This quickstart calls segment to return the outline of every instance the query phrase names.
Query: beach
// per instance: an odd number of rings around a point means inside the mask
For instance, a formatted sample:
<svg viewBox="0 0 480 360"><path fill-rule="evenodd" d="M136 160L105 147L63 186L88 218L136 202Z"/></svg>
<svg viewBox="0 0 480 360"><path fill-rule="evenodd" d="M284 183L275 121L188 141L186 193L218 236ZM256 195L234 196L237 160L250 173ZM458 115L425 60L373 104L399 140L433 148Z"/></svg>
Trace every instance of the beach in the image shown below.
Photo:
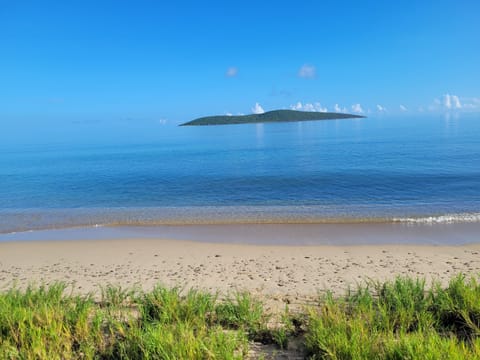
<svg viewBox="0 0 480 360"><path fill-rule="evenodd" d="M480 244L451 246L415 245L341 245L337 246L317 245L311 246L226 244L160 239L129 239L31 241L0 242L0 289L4 291L14 286L23 288L30 284L50 284L57 281L66 282L74 293L83 294L92 293L99 298L103 286L116 285L126 288L140 287L146 290L151 289L157 284L184 289L198 289L224 296L240 291L247 291L265 301L270 307L278 309L287 304L292 307L305 305L315 300L319 294L329 290L338 295L344 294L347 289L372 280L379 281L393 279L397 276L424 277L428 283L435 279L445 284L458 273L473 276L480 274Z"/></svg>
<svg viewBox="0 0 480 360"><path fill-rule="evenodd" d="M388 2L310 2L301 13L286 2L157 2L46 2L3 1L0 13L3 54L0 58L0 260L0 359L275 359L480 359L480 81L478 45L480 1L465 1L455 8L449 3L414 2L393 8Z"/></svg>

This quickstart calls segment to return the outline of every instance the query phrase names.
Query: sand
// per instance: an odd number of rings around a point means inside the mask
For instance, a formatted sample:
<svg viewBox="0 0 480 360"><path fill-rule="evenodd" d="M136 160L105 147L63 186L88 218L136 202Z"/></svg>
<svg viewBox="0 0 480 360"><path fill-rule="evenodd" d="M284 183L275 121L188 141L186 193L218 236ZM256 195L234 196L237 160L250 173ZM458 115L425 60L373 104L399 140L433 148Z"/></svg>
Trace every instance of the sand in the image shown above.
<svg viewBox="0 0 480 360"><path fill-rule="evenodd" d="M347 288L371 280L385 280L400 275L426 278L427 282L435 279L445 283L455 274L480 275L480 244L459 246L370 245L358 246L265 246L207 243L158 239L117 239L115 240L25 241L0 243L0 292L13 286L24 287L30 284L49 284L55 281L65 281L76 294L92 292L99 296L101 287L112 284L128 287L137 286L147 290L158 284L185 289L194 288L218 293L222 296L245 290L263 299L272 308L282 307L286 302L292 306L308 304L316 299L318 294L328 289L341 296Z"/></svg>

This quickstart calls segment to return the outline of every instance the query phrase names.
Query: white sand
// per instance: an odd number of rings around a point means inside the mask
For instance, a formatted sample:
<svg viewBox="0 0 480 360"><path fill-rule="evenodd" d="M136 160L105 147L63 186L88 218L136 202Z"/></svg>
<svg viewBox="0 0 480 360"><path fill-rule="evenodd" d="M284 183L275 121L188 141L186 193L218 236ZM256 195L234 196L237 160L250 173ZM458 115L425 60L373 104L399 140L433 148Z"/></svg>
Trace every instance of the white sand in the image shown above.
<svg viewBox="0 0 480 360"><path fill-rule="evenodd" d="M78 293L94 292L99 295L99 287L114 284L124 287L140 286L147 290L159 283L168 286L178 286L184 289L197 288L225 295L233 291L246 290L264 299L273 306L283 306L283 302L295 305L306 304L316 297L319 291L332 290L337 294L342 294L347 288L370 279L377 280L391 279L398 275L406 275L426 278L429 283L433 278L446 283L454 274L480 275L480 244L464 246L413 246L379 245L357 246L265 246L226 244L216 244L156 239L130 239L122 240L46 241L0 243L0 290L6 290L14 285L22 287L32 283L47 284L56 281L66 281Z"/></svg>

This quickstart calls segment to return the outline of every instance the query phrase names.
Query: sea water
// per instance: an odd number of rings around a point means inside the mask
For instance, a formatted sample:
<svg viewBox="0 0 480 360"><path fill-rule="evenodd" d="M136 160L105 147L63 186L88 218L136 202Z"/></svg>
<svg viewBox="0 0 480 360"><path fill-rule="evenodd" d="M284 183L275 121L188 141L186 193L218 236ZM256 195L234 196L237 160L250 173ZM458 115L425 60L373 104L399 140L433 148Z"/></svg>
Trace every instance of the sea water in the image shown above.
<svg viewBox="0 0 480 360"><path fill-rule="evenodd" d="M393 117L389 116L360 119L218 126L182 127L163 121L67 121L53 125L24 128L20 125L3 133L0 146L0 233L82 226L259 223L439 223L480 222L480 115L441 115Z"/></svg>

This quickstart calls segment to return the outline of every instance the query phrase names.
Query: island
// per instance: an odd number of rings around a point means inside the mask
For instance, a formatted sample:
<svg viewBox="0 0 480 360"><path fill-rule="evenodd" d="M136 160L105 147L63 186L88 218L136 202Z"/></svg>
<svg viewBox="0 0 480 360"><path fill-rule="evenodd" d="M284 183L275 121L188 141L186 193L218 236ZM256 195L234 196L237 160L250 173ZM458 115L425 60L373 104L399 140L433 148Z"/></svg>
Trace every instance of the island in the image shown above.
<svg viewBox="0 0 480 360"><path fill-rule="evenodd" d="M294 122L304 121L327 120L347 119L358 118L364 118L364 116L343 113L321 112L311 112L291 110L275 110L259 114L241 115L234 116L230 115L223 115L202 117L179 125L180 126L195 126L218 125L242 124L261 123Z"/></svg>

